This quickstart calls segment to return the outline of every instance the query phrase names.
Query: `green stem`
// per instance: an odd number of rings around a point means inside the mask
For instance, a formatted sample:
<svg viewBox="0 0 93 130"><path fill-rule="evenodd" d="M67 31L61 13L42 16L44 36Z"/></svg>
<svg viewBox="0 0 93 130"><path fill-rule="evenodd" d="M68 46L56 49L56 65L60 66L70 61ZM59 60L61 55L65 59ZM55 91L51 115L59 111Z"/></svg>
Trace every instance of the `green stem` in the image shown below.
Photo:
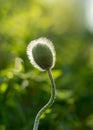
<svg viewBox="0 0 93 130"><path fill-rule="evenodd" d="M50 79L51 85L51 96L49 100L46 105L42 108L41 109L37 114L35 120L33 130L38 130L39 122L41 116L50 106L51 108L51 106L53 103L55 99L55 94L56 96L55 91L56 91L55 84L51 71L52 70L49 70L47 71Z"/></svg>

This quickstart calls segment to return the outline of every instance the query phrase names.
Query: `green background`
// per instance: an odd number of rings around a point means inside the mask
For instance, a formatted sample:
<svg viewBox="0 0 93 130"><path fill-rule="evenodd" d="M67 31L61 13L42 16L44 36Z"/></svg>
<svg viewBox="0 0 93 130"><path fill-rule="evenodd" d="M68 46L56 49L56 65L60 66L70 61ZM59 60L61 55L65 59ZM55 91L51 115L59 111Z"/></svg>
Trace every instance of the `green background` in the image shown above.
<svg viewBox="0 0 93 130"><path fill-rule="evenodd" d="M85 1L75 0L39 0L0 0L0 130L32 130L33 125L35 117L37 113L40 109L48 100L50 96L50 84L48 76L46 72L42 72L34 68L30 63L27 56L26 51L27 46L30 41L40 37L46 37L50 39L54 44L56 52L56 62L55 66L52 71L55 80L56 86L56 94L57 94L55 102L52 107L45 112L42 116L40 121L39 130L93 130L93 33L89 29L86 24L85 11Z"/></svg>

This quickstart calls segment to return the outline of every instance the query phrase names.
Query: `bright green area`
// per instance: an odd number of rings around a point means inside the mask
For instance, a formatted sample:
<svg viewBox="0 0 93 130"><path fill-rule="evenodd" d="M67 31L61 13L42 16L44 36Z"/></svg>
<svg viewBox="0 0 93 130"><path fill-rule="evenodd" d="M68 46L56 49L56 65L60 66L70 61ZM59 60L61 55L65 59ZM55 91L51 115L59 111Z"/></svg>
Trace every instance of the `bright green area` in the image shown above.
<svg viewBox="0 0 93 130"><path fill-rule="evenodd" d="M0 0L0 130L32 130L33 125L35 117L38 111L48 100L50 96L50 84L49 79L46 72L41 72L33 67L29 62L26 52L26 48L29 42L34 39L41 37L46 37L53 41L56 51L57 55L57 59L56 64L53 70L53 74L55 79L57 91L56 92L57 94L55 102L51 108L49 109L42 115L40 123L39 130L93 130L93 34L89 32L85 25L84 4L80 1L74 0L49 0Z"/></svg>

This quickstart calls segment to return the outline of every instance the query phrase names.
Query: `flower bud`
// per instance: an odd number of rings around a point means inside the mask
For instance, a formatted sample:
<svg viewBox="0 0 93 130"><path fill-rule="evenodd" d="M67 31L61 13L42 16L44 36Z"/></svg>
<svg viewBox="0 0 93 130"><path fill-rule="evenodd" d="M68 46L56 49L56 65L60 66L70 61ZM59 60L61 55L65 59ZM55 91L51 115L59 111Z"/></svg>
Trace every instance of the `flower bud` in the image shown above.
<svg viewBox="0 0 93 130"><path fill-rule="evenodd" d="M46 70L48 70L54 67L55 59L55 50L53 45L51 41L46 38L41 38L34 40L30 42L27 48L27 54L30 61L33 66L43 71Z"/></svg>

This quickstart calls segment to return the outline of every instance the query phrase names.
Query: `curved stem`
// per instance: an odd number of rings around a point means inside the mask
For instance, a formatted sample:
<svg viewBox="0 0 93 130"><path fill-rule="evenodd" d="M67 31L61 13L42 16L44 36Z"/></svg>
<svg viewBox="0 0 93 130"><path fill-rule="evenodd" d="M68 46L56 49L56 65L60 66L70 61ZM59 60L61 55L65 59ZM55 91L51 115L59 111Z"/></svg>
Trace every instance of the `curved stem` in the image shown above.
<svg viewBox="0 0 93 130"><path fill-rule="evenodd" d="M55 84L51 71L52 70L49 70L47 71L50 79L51 85L51 96L49 100L46 105L42 108L41 109L37 114L35 120L33 130L38 130L39 122L41 116L53 103L55 99L55 94L56 96L55 91L56 91Z"/></svg>

